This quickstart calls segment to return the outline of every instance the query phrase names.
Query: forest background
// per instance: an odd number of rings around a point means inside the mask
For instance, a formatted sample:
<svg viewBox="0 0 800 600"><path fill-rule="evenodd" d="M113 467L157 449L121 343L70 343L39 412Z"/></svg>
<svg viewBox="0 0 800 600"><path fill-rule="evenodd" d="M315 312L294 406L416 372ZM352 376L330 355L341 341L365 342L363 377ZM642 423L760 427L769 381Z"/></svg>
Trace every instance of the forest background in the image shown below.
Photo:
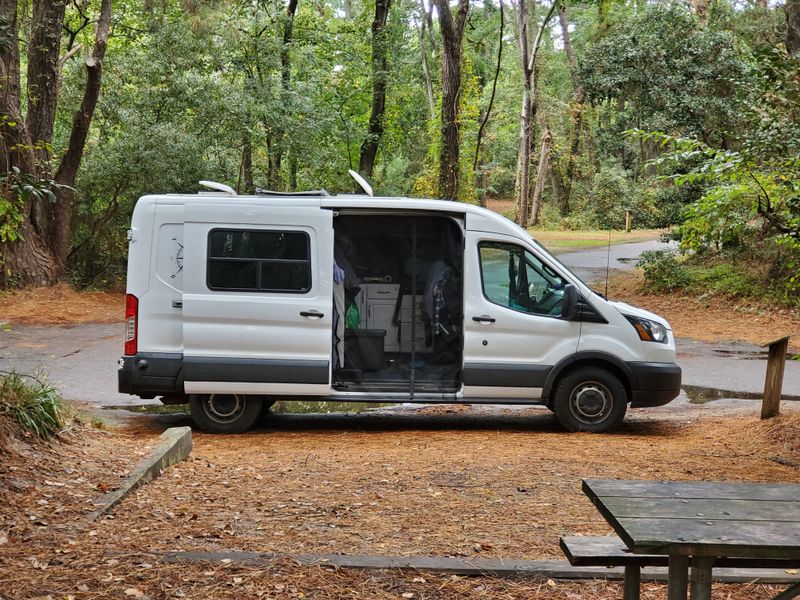
<svg viewBox="0 0 800 600"><path fill-rule="evenodd" d="M800 0L779 4L766 0L619 1L509 0L189 0L0 0L0 288L49 285L66 280L81 288L116 287L124 279L129 219L136 199L143 194L196 191L201 178L225 182L239 191L325 189L332 193L354 191L347 169L361 171L379 194L433 197L485 205L488 199L507 199L505 215L523 225L560 229L621 228L628 210L639 227L670 227L690 260L662 252L644 259L648 281L662 290L717 288L737 295L767 294L772 301L797 304L800 290Z"/></svg>

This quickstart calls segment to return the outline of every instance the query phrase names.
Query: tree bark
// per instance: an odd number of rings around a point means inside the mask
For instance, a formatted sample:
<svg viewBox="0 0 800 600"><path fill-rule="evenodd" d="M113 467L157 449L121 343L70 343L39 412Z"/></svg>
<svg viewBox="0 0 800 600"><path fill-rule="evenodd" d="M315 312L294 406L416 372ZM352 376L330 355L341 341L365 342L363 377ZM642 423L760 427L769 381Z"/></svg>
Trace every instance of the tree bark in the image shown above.
<svg viewBox="0 0 800 600"><path fill-rule="evenodd" d="M293 37L294 20L299 0L288 0L284 20L280 52L281 74L281 93L285 101L291 84L291 64L290 47ZM269 161L270 166L269 173L269 184L271 189L278 191L283 190L283 180L281 171L283 155L285 151L285 144L286 132L280 130L273 141ZM284 108L286 103L284 100Z"/></svg>
<svg viewBox="0 0 800 600"><path fill-rule="evenodd" d="M73 114L72 127L68 147L62 159L55 177L56 183L69 188L60 188L57 192L58 200L55 207L52 234L52 246L59 276L64 275L70 240L73 194L72 190L82 158L90 126L100 93L102 76L102 64L106 51L112 11L111 0L102 0L92 56L86 60L87 80L80 109Z"/></svg>
<svg viewBox="0 0 800 600"><path fill-rule="evenodd" d="M528 218L529 207L531 203L531 190L530 179L531 159L534 141L534 130L533 130L535 106L534 94L536 85L535 78L536 61L542 38L547 27L556 9L556 0L551 4L532 43L530 37L528 19L528 6L526 0L518 0L517 11L517 38L523 74L523 84L524 88L520 116L519 150L518 157L516 182L517 204L517 221L520 226L525 226Z"/></svg>
<svg viewBox="0 0 800 600"><path fill-rule="evenodd" d="M253 173L252 145L251 138L249 133L245 133L243 140L242 153L242 174L244 193L247 194L251 194L255 193L255 189Z"/></svg>
<svg viewBox="0 0 800 600"><path fill-rule="evenodd" d="M3 84L0 88L0 115L6 120L0 130L0 142L2 146L0 154L0 167L3 173L10 173L16 167L23 174L36 175L36 162L29 134L21 113L20 68L19 43L17 25L17 0L0 0L0 18L6 27L0 31L0 42L5 50L0 57L0 80ZM23 201L20 211L23 219L19 229L20 240L0 245L0 287L18 286L47 285L55 281L56 271L52 255L45 236L47 223L36 219L33 200ZM0 191L8 196L14 193L7 187ZM9 197L12 202L18 199Z"/></svg>
<svg viewBox="0 0 800 600"><path fill-rule="evenodd" d="M569 212L569 206L566 194L566 185L561 173L561 165L563 157L551 143L548 158L548 172L549 180L551 184L555 203L559 210L562 217L566 217Z"/></svg>
<svg viewBox="0 0 800 600"><path fill-rule="evenodd" d="M37 147L35 151L40 167L39 172L47 172L47 164L50 158L49 145L52 140L60 86L60 67L59 60L62 24L64 19L66 4L65 0L34 0L33 5L32 31L28 47L27 62L27 77L28 103L26 121L27 128L32 141Z"/></svg>
<svg viewBox="0 0 800 600"><path fill-rule="evenodd" d="M577 62L571 42L571 36L569 30L569 17L567 5L562 1L559 6L559 19L563 43L568 62L573 88L573 95L570 110L570 126L568 144L568 152L567 163L563 181L562 200L560 204L562 217L569 213L571 194L578 154L580 149L581 134L584 122L584 91L578 77ZM554 177L558 175L554 171Z"/></svg>
<svg viewBox="0 0 800 600"><path fill-rule="evenodd" d="M536 181L532 196L531 205L531 214L528 226L532 227L537 225L539 220L539 213L541 205L541 198L548 168L548 161L550 148L552 140L552 136L549 129L545 128L543 135L542 144L539 156L539 163L537 172Z"/></svg>
<svg viewBox="0 0 800 600"><path fill-rule="evenodd" d="M788 52L791 56L797 57L800 53L800 0L786 0L784 9L787 25L786 47Z"/></svg>
<svg viewBox="0 0 800 600"><path fill-rule="evenodd" d="M692 11L698 19L698 20L702 28L707 25L710 15L712 0L691 0Z"/></svg>
<svg viewBox="0 0 800 600"><path fill-rule="evenodd" d="M418 27L418 36L421 59L421 63L426 92L429 108L430 119L433 121L436 117L436 104L431 73L428 58L428 51L426 45L426 34L428 19L429 15L425 6L424 2L420 1L421 15L420 23Z"/></svg>
<svg viewBox="0 0 800 600"><path fill-rule="evenodd" d="M391 0L375 0L375 11L371 29L372 35L372 96L371 111L367 135L362 144L360 149L359 172L363 175L369 177L373 174L374 165L380 142L384 129L384 120L387 85L388 63L388 42L386 38L385 31Z"/></svg>
<svg viewBox="0 0 800 600"><path fill-rule="evenodd" d="M459 124L461 76L462 41L469 8L469 0L458 0L458 8L454 19L450 11L448 0L436 0L442 38L442 109L441 120L442 144L440 153L438 190L440 198L457 199L458 195L459 163Z"/></svg>

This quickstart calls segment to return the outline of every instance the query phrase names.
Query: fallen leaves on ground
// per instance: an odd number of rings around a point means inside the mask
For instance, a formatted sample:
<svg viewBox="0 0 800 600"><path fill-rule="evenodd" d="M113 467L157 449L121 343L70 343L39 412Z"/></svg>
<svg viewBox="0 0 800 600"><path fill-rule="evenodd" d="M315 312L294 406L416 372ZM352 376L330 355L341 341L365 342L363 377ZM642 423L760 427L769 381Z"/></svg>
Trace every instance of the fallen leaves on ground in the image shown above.
<svg viewBox="0 0 800 600"><path fill-rule="evenodd" d="M608 534L609 528L579 489L582 477L800 482L800 470L773 460L777 452L792 460L800 460L794 441L800 433L800 415L790 414L763 423L755 415L705 418L700 408L692 417L654 416L636 410L616 434L566 434L542 411L518 411L512 419L483 421L470 413L418 415L400 425L342 426L343 422L295 419L283 427L230 436L195 435L191 459L168 468L161 478L135 491L107 517L88 527L83 519L102 489L113 489L160 433L148 427L111 432L82 430L68 443L0 455L0 536L7 538L0 548L5 593L11 597L192 597L397 598L410 593L415 598L619 598L620 582L476 578L387 571L359 571L317 566L300 566L288 559L250 568L232 561L201 564L165 564L159 560L158 551L246 550L287 553L403 554L542 559L562 557L557 544L561 534ZM741 584L715 586L714 598L770 598L779 588ZM647 582L642 598L664 597L664 585Z"/></svg>

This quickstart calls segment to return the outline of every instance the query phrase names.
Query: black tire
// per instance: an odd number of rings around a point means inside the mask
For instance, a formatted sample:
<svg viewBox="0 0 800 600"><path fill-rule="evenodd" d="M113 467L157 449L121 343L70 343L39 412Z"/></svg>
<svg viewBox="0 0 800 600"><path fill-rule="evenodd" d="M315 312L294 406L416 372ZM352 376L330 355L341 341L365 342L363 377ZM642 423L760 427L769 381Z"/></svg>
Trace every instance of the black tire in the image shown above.
<svg viewBox="0 0 800 600"><path fill-rule="evenodd" d="M252 396L229 394L212 394L210 395L193 395L189 397L190 412L197 426L203 431L210 433L241 433L249 429L255 422L261 412L261 398L257 396Z"/></svg>
<svg viewBox="0 0 800 600"><path fill-rule="evenodd" d="M600 367L581 367L569 373L560 380L556 386L553 405L553 411L560 424L569 431L606 432L618 425L624 418L627 408L627 395L625 387L615 375Z"/></svg>

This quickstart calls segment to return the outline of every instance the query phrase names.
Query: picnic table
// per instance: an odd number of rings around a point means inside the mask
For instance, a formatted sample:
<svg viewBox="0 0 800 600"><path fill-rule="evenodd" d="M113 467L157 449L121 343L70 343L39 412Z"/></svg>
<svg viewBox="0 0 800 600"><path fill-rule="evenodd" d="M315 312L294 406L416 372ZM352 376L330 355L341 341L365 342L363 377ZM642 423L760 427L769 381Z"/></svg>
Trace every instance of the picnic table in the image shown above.
<svg viewBox="0 0 800 600"><path fill-rule="evenodd" d="M775 565L776 558L786 560L787 567L800 565L800 485L677 481L583 480L583 490L633 554L668 555L668 600L686 600L689 577L689 565L691 560L691 600L708 600L711 595L711 573L715 559L740 557L751 559L751 565L757 568L761 559L764 568ZM800 582L776 597L782 600L800 595Z"/></svg>

